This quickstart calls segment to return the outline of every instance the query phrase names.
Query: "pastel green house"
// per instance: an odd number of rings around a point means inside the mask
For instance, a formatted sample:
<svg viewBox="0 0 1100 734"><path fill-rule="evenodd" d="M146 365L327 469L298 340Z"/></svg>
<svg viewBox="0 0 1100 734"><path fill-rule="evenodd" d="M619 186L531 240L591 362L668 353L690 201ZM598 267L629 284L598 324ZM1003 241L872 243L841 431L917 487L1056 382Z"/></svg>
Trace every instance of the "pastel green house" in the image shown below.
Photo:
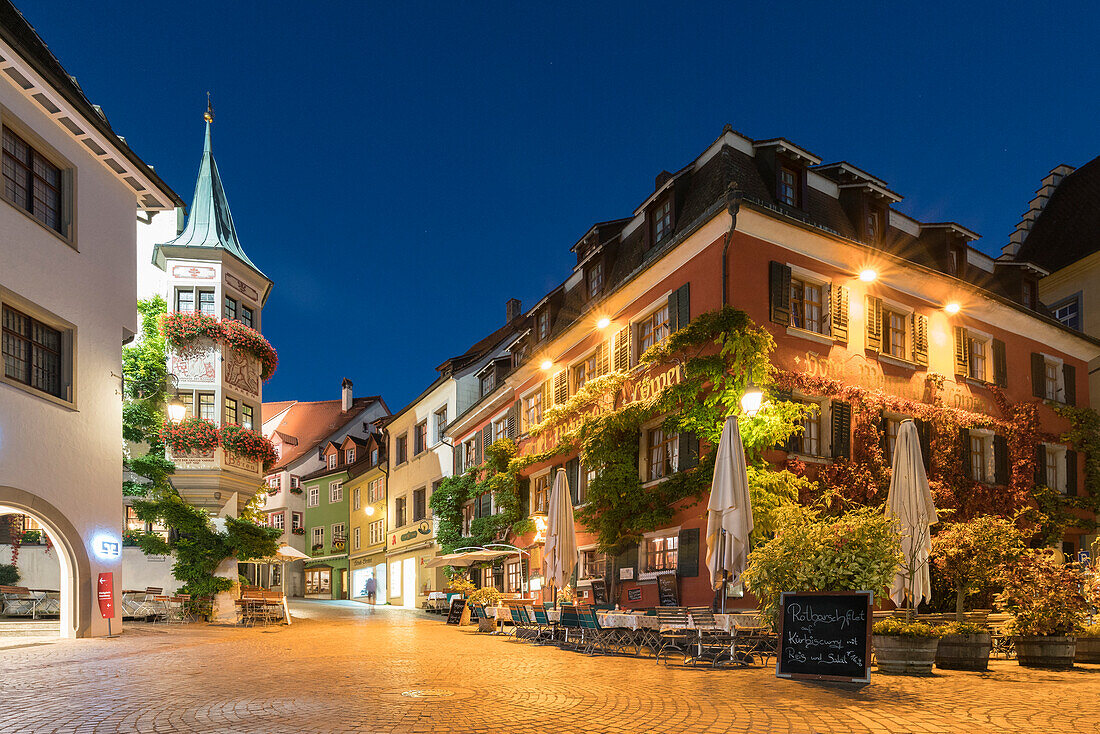
<svg viewBox="0 0 1100 734"><path fill-rule="evenodd" d="M348 466L356 462L358 450L355 441L345 441L346 449L331 441L321 449L321 457L326 465L321 469L301 478L301 484L305 497L303 524L305 529L306 551L312 558L304 564L305 597L319 599L344 599L348 597L348 555L347 532L349 516L348 497L343 485L348 478Z"/></svg>

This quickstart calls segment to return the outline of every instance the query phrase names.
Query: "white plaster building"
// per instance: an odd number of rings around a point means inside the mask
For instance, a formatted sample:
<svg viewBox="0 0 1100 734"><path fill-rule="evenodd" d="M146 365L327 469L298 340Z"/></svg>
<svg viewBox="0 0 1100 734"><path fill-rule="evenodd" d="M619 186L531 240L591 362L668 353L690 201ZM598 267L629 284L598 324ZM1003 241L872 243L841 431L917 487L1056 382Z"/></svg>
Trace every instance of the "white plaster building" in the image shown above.
<svg viewBox="0 0 1100 734"><path fill-rule="evenodd" d="M94 594L98 573L113 572L115 610L126 581L120 576L122 508L121 488L121 347L137 331L134 208L143 214L173 210L183 202L119 137L18 11L5 0L0 1L0 126L3 138L3 188L0 192L0 309L2 313L4 370L0 378L0 514L15 512L33 517L51 537L60 563L61 635L73 637L107 634L107 623L99 614Z"/></svg>

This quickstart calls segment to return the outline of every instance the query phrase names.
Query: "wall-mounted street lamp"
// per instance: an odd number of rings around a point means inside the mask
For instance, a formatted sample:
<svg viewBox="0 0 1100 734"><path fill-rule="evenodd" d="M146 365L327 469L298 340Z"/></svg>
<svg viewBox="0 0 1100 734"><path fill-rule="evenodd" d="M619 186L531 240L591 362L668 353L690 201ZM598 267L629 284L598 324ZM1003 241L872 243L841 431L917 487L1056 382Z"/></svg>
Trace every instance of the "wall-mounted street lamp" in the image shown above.
<svg viewBox="0 0 1100 734"><path fill-rule="evenodd" d="M947 314L952 315L958 314L962 308L958 302L949 302L944 306L944 310Z"/></svg>
<svg viewBox="0 0 1100 734"><path fill-rule="evenodd" d="M600 330L607 328L610 324L610 319L606 317L602 317L597 321L597 326Z"/></svg>
<svg viewBox="0 0 1100 734"><path fill-rule="evenodd" d="M860 281L867 282L874 282L877 278L877 273L874 269L866 268L861 270L858 276Z"/></svg>

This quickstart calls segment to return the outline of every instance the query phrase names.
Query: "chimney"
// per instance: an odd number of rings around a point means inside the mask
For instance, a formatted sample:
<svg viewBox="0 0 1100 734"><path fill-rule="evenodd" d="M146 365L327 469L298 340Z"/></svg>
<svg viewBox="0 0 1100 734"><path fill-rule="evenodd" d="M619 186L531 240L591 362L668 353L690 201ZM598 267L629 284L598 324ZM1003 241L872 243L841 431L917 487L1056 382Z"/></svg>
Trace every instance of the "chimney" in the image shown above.
<svg viewBox="0 0 1100 734"><path fill-rule="evenodd" d="M513 298L507 301L506 306L506 324L510 324L518 318L520 317L522 310L522 305L520 300Z"/></svg>
<svg viewBox="0 0 1100 734"><path fill-rule="evenodd" d="M352 392L353 383L350 379L344 378L342 382L342 391L341 406L342 412L348 412L352 406L353 399Z"/></svg>

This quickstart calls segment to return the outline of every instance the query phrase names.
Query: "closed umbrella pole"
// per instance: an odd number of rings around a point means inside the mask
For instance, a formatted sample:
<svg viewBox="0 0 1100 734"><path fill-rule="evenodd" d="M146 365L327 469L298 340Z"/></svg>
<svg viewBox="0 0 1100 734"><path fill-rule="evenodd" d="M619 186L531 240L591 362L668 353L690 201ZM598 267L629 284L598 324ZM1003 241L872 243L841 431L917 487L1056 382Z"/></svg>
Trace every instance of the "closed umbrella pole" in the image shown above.
<svg viewBox="0 0 1100 734"><path fill-rule="evenodd" d="M729 582L737 583L746 569L750 537L754 527L754 522L750 498L744 449L736 416L729 416L726 420L718 446L710 496L708 503L706 539L707 549L706 560L713 590L721 592L721 604L724 611L726 589Z"/></svg>
<svg viewBox="0 0 1100 734"><path fill-rule="evenodd" d="M931 587L928 563L931 546L931 526L939 520L928 482L916 426L912 419L901 422L895 444L890 485L886 509L887 517L894 519L901 538L902 563L891 586L890 597L900 609L908 600L911 615L922 600L931 600Z"/></svg>
<svg viewBox="0 0 1100 734"><path fill-rule="evenodd" d="M554 479L549 504L548 524L543 563L544 577L552 583L554 603L556 608L556 589L566 586L579 562L579 552L577 546L571 497L565 469L559 469Z"/></svg>

